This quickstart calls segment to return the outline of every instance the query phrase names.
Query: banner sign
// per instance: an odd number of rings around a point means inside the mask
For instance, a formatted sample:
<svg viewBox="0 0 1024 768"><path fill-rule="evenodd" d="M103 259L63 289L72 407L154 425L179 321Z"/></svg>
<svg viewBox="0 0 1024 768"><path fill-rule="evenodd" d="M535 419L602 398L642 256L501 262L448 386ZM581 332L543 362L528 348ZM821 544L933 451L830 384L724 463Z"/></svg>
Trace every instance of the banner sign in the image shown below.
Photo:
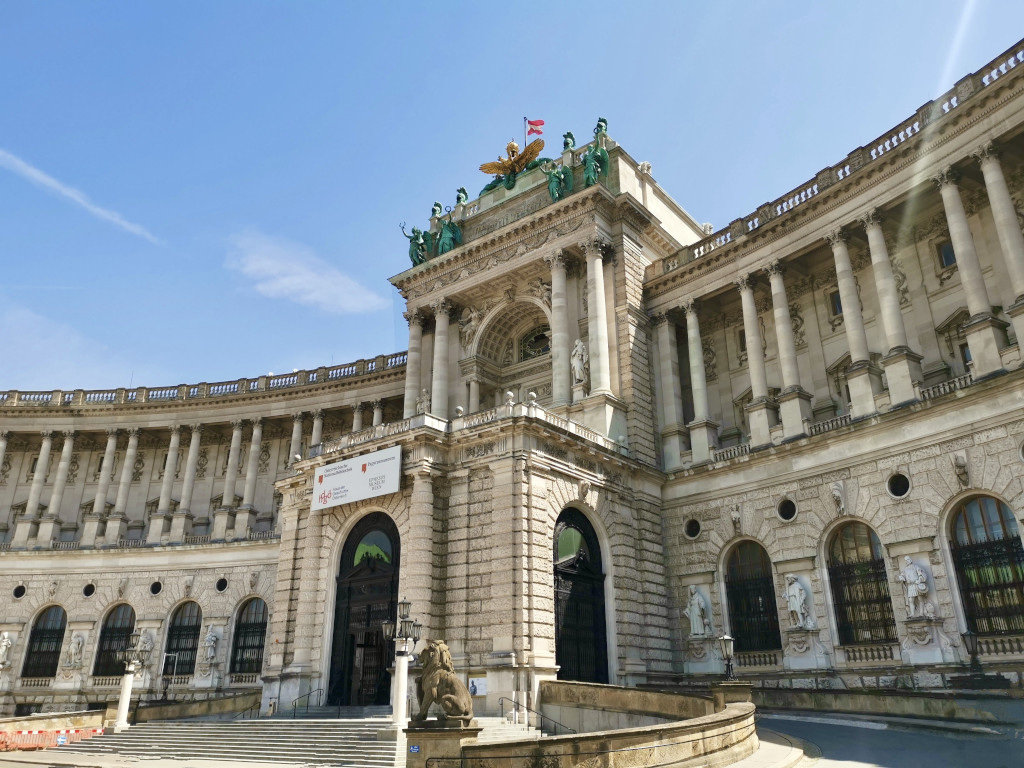
<svg viewBox="0 0 1024 768"><path fill-rule="evenodd" d="M314 475L313 497L311 507L314 511L343 504L355 502L399 491L401 470L401 446L391 448L320 467Z"/></svg>

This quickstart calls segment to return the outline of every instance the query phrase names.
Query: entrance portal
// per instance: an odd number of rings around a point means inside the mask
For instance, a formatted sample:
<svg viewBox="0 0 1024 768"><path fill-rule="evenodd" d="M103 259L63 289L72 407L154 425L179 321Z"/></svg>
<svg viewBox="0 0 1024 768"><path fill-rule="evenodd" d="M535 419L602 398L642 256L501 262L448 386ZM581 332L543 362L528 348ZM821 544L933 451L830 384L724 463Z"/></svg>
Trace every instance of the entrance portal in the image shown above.
<svg viewBox="0 0 1024 768"><path fill-rule="evenodd" d="M372 513L361 520L352 531L343 548L338 577L331 661L331 672L326 704L360 706L388 704L390 699L390 680L388 669L394 656L393 642L385 640L382 629L383 622L394 618L397 604L400 545L398 531L390 517L383 513Z"/></svg>

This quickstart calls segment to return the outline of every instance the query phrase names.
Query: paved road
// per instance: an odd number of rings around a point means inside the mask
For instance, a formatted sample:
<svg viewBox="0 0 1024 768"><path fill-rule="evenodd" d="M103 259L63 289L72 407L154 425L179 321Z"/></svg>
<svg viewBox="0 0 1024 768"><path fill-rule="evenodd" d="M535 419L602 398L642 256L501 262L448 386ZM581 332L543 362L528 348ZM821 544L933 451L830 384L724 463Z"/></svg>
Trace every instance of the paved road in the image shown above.
<svg viewBox="0 0 1024 768"><path fill-rule="evenodd" d="M969 733L950 734L924 730L904 728L871 721L839 721L815 722L813 718L801 718L785 715L765 715L759 720L765 727L812 742L822 751L822 757L813 768L1024 768L1024 733L977 734Z"/></svg>

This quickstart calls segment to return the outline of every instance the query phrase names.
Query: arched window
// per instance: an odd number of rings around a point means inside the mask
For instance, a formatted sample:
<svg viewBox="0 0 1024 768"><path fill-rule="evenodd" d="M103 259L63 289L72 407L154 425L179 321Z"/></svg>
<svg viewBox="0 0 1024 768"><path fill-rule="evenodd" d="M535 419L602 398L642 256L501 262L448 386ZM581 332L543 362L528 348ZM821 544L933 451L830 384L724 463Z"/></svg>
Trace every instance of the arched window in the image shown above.
<svg viewBox="0 0 1024 768"><path fill-rule="evenodd" d="M560 667L557 679L604 683L608 683L604 583L604 577L599 543L593 527L584 515L576 509L567 508L560 515L555 525L553 548L555 599L556 662Z"/></svg>
<svg viewBox="0 0 1024 768"><path fill-rule="evenodd" d="M257 673L261 672L267 623L267 605L261 598L252 598L243 606L236 621L230 669L230 673Z"/></svg>
<svg viewBox="0 0 1024 768"><path fill-rule="evenodd" d="M897 636L881 543L876 534L863 522L851 522L844 525L833 534L828 551L828 569L839 637L841 645L896 642Z"/></svg>
<svg viewBox="0 0 1024 768"><path fill-rule="evenodd" d="M1014 515L1007 505L992 497L976 497L963 503L952 517L952 553L967 624L971 631L983 635L1024 632L1024 551Z"/></svg>
<svg viewBox="0 0 1024 768"><path fill-rule="evenodd" d="M102 627L93 674L97 676L115 676L125 674L125 665L119 653L129 646L130 637L135 625L135 613L131 606L124 604L119 604L107 614Z"/></svg>
<svg viewBox="0 0 1024 768"><path fill-rule="evenodd" d="M768 554L762 546L752 541L743 541L736 545L729 554L726 570L726 590L731 633L735 638L735 648L736 652L781 649L781 644L775 591Z"/></svg>
<svg viewBox="0 0 1024 768"><path fill-rule="evenodd" d="M171 675L191 675L194 671L203 613L198 604L193 601L188 601L178 606L172 614L168 635L163 674Z"/></svg>
<svg viewBox="0 0 1024 768"><path fill-rule="evenodd" d="M57 671L66 624L66 613L61 606L50 606L37 617L30 634L29 642L21 677L30 678L41 678L54 677Z"/></svg>

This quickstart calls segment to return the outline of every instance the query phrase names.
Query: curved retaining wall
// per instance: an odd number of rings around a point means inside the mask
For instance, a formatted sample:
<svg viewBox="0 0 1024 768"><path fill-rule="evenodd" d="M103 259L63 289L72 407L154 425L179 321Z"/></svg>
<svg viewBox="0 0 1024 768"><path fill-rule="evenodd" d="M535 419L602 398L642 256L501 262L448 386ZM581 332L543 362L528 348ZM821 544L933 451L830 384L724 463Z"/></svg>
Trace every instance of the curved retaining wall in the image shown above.
<svg viewBox="0 0 1024 768"><path fill-rule="evenodd" d="M592 684L546 681L540 687L540 710L567 726L597 724L606 729L532 740L464 746L462 753L470 768L533 768L538 765L547 768L615 768L626 765L630 768L728 765L754 753L760 744L755 733L754 704L747 702L725 703L718 712L712 697L654 692ZM630 724L639 721L647 724L608 728L607 724Z"/></svg>

